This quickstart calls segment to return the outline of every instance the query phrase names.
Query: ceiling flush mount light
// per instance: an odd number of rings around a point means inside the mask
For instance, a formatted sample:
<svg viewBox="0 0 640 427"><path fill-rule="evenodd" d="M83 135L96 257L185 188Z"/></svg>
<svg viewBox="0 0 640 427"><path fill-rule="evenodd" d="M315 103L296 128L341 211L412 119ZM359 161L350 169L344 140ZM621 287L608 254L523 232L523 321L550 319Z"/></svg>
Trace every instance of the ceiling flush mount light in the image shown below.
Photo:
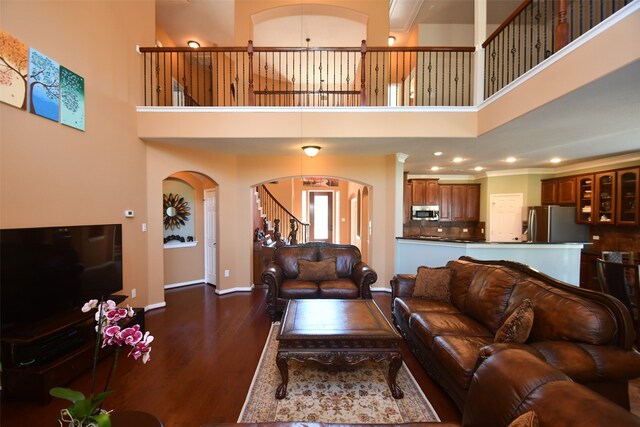
<svg viewBox="0 0 640 427"><path fill-rule="evenodd" d="M516 160L516 158L514 157L509 157L504 160L509 163L514 163Z"/></svg>
<svg viewBox="0 0 640 427"><path fill-rule="evenodd" d="M394 36L390 35L388 38L388 46L393 46L395 42L395 40L396 40Z"/></svg>
<svg viewBox="0 0 640 427"><path fill-rule="evenodd" d="M550 162L556 164L561 162L562 160L559 158L555 157L555 158L550 159Z"/></svg>
<svg viewBox="0 0 640 427"><path fill-rule="evenodd" d="M316 156L319 152L321 148L320 146L303 146L302 149L305 153L307 156L312 157Z"/></svg>
<svg viewBox="0 0 640 427"><path fill-rule="evenodd" d="M199 42L193 40L189 40L187 44L188 46L195 49L195 48L199 48L200 46Z"/></svg>

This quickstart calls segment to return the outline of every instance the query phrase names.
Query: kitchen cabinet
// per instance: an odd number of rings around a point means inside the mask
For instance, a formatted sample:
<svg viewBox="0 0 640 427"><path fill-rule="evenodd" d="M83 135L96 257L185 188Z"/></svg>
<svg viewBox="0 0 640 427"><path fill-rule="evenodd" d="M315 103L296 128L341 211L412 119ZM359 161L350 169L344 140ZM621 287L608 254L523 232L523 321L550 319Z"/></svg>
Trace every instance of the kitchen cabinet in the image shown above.
<svg viewBox="0 0 640 427"><path fill-rule="evenodd" d="M612 171L608 172L599 173L595 175L595 200L592 209L595 208L594 215L593 214L594 223L601 224L610 224L615 223L615 204L616 176L616 172Z"/></svg>
<svg viewBox="0 0 640 427"><path fill-rule="evenodd" d="M479 184L453 184L451 187L451 221L479 221L479 202L480 188Z"/></svg>
<svg viewBox="0 0 640 427"><path fill-rule="evenodd" d="M412 192L411 190L412 198L412 205L438 205L439 202L438 183L437 179L412 179L411 182Z"/></svg>
<svg viewBox="0 0 640 427"><path fill-rule="evenodd" d="M638 225L640 210L639 204L640 184L639 178L640 172L640 168L633 168L617 171L616 204L616 223L620 225Z"/></svg>
<svg viewBox="0 0 640 427"><path fill-rule="evenodd" d="M578 190L577 215L576 222L581 223L590 224L594 222L592 212L595 216L596 213L593 207L594 175L592 174L579 176L576 179Z"/></svg>
<svg viewBox="0 0 640 427"><path fill-rule="evenodd" d="M452 220L451 213L452 191L452 185L439 185L439 196L440 218L440 222L448 222Z"/></svg>
<svg viewBox="0 0 640 427"><path fill-rule="evenodd" d="M541 180L541 205L564 205L571 206L576 204L576 179L573 175L569 177L564 177Z"/></svg>

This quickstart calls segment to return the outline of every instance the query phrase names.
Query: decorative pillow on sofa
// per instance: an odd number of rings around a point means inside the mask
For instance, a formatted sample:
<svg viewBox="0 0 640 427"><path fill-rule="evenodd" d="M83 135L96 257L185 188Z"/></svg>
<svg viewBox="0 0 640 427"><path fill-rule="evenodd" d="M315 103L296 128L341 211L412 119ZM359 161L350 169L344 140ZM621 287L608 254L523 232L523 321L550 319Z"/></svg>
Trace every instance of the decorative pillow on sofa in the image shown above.
<svg viewBox="0 0 640 427"><path fill-rule="evenodd" d="M298 279L302 280L319 282L329 280L337 280L336 263L336 258L334 257L317 262L300 259L298 261L298 269L299 267Z"/></svg>
<svg viewBox="0 0 640 427"><path fill-rule="evenodd" d="M439 301L450 302L450 283L452 275L452 269L447 267L439 267L435 268L422 266L418 268L413 296L417 296L424 297Z"/></svg>
<svg viewBox="0 0 640 427"><path fill-rule="evenodd" d="M510 314L496 333L494 338L494 342L508 342L521 344L526 342L532 328L534 313L531 300L529 299L524 299L518 307Z"/></svg>
<svg viewBox="0 0 640 427"><path fill-rule="evenodd" d="M539 427L539 422L536 413L532 410L522 414L511 422L507 427Z"/></svg>

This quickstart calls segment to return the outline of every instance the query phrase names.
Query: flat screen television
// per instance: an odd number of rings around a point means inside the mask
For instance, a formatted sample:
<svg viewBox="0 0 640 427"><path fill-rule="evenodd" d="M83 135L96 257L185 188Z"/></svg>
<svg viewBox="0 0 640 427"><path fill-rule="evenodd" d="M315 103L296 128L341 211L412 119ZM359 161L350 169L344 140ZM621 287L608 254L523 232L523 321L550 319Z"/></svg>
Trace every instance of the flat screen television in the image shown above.
<svg viewBox="0 0 640 427"><path fill-rule="evenodd" d="M36 228L0 229L0 323L3 332L45 320L61 314L81 308L89 299L105 297L123 289L122 256L122 224L101 225L69 226Z"/></svg>

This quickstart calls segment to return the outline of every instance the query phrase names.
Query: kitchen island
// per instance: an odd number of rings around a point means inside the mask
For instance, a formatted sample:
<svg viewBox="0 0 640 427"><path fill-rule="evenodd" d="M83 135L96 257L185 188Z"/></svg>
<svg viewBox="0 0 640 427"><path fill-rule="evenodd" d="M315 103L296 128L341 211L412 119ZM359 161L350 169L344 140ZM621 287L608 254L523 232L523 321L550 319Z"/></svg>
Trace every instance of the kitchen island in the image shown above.
<svg viewBox="0 0 640 427"><path fill-rule="evenodd" d="M579 287L580 277L580 257L582 248L587 243L540 243L518 242L491 242L441 238L415 237L397 237L395 256L396 274L416 274L418 266L438 267L446 265L448 261L456 259L462 256L468 256L482 260L504 260L515 261L526 264L539 271L552 277Z"/></svg>

